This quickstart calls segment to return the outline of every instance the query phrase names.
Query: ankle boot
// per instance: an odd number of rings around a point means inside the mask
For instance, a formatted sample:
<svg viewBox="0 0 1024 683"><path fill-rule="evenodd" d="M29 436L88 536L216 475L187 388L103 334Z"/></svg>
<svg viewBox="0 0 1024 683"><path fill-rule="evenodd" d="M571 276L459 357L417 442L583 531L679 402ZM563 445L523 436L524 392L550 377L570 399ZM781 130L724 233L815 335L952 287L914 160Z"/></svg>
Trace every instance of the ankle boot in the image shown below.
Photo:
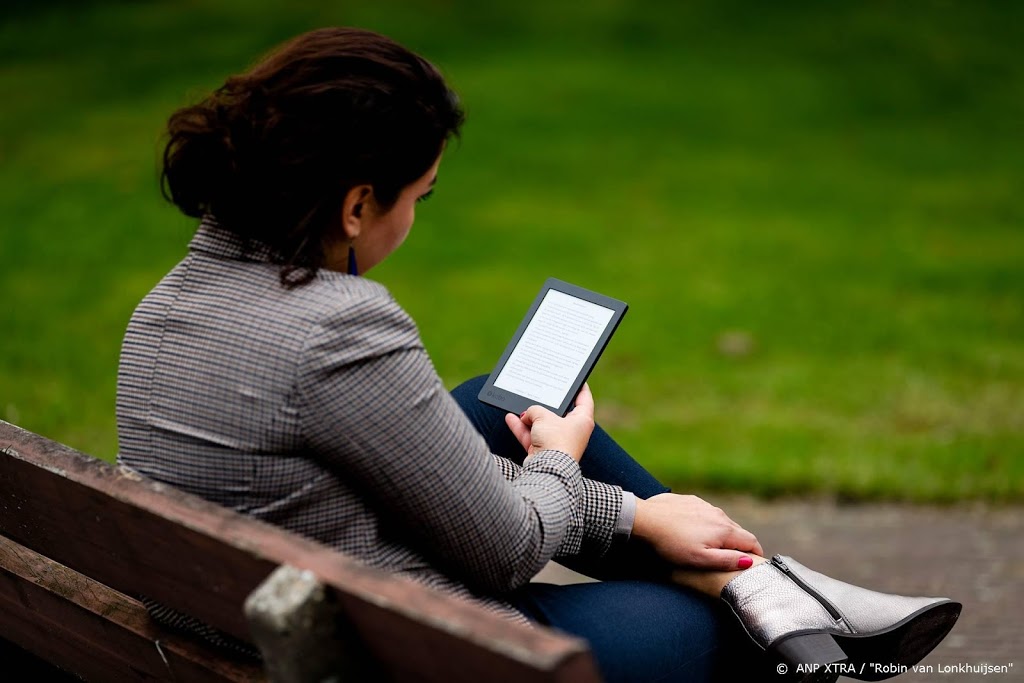
<svg viewBox="0 0 1024 683"><path fill-rule="evenodd" d="M963 606L946 598L910 597L880 593L841 582L807 568L791 558L775 555L770 561L744 571L725 586L721 596L739 619L747 633L759 646L771 652L780 660L778 672L786 669L800 681L833 682L841 675L868 681L882 680L907 670L926 656L952 628Z"/></svg>

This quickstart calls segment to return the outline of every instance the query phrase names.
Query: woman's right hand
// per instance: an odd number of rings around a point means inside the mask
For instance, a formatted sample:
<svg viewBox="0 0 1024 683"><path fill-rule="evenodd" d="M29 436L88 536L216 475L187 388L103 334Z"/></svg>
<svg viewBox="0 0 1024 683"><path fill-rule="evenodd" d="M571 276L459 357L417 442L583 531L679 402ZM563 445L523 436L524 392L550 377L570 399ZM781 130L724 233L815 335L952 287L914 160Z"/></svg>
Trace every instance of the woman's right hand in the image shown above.
<svg viewBox="0 0 1024 683"><path fill-rule="evenodd" d="M594 428L594 401L588 385L585 383L577 396L574 409L562 418L549 410L538 405L531 406L520 417L510 413L506 415L506 423L529 455L545 450L558 450L566 453L578 463L581 459Z"/></svg>

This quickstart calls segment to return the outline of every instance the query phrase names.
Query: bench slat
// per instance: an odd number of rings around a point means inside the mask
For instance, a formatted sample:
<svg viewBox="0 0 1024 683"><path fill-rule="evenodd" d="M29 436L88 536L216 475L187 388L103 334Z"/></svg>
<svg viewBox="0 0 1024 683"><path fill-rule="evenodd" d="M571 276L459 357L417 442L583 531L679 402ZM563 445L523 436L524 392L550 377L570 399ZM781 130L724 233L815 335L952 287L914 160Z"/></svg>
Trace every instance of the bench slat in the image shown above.
<svg viewBox="0 0 1024 683"><path fill-rule="evenodd" d="M54 562L5 538L0 537L0 630L12 641L55 665L93 680L106 681L188 681L198 683L226 681L245 682L266 680L259 663L230 657L213 648L169 632L152 621L141 603ZM159 651L153 641L160 643Z"/></svg>

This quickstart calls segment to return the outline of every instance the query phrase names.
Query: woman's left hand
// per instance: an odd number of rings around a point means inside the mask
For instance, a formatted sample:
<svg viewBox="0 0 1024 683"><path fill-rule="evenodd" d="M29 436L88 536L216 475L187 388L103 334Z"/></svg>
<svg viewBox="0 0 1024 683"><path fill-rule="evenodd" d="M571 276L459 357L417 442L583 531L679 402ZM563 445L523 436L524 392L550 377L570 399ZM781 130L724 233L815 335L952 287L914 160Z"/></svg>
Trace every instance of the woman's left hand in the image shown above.
<svg viewBox="0 0 1024 683"><path fill-rule="evenodd" d="M749 553L763 556L763 549L754 535L729 518L724 511L695 496L663 493L644 500L638 498L633 531L633 536L650 544L662 558L676 565L704 569L730 571L739 569L739 559Z"/></svg>

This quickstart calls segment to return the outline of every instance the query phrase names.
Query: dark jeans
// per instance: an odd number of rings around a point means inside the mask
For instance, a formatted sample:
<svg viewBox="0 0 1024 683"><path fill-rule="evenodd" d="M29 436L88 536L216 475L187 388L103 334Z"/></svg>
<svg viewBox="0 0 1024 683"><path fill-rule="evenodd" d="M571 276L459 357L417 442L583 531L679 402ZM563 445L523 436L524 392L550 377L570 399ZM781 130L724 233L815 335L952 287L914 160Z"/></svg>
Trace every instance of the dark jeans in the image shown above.
<svg viewBox="0 0 1024 683"><path fill-rule="evenodd" d="M694 683L715 680L727 673L733 680L747 675L745 666L756 660L756 672L764 673L760 650L743 634L735 618L720 601L668 582L665 568L644 545L632 542L616 546L603 558L559 558L557 562L602 582L568 585L532 583L513 593L509 600L530 619L588 640L605 681L685 681ZM642 498L669 491L629 455L598 425L579 464L584 477L620 486ZM492 452L521 463L526 454L504 422L504 412L476 399L486 377L469 379L451 393L487 442ZM739 661L744 662L744 672L739 671Z"/></svg>

